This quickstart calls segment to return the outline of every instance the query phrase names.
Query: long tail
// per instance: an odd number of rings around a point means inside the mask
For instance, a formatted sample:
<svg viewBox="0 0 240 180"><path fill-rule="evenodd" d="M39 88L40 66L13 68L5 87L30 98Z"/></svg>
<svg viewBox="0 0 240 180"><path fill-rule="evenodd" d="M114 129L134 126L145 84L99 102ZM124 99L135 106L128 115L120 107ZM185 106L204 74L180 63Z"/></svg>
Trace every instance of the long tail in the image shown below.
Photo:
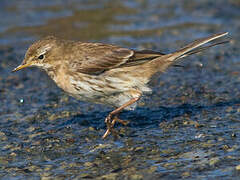
<svg viewBox="0 0 240 180"><path fill-rule="evenodd" d="M181 58L185 57L189 55L194 54L198 52L202 51L210 47L225 43L228 41L226 41L215 43L205 47L199 48L201 46L212 41L224 36L228 34L228 32L224 32L226 33L221 33L210 36L210 37L198 39L177 51L173 53L169 54L168 55L168 61L174 61Z"/></svg>
<svg viewBox="0 0 240 180"><path fill-rule="evenodd" d="M151 73L148 73L150 77L157 72L162 72L164 71L177 60L192 54L194 54L207 49L213 46L226 43L227 41L216 42L206 46L204 46L203 45L219 38L224 36L228 34L228 32L224 32L226 33L221 33L210 36L210 37L198 39L184 47L177 51L176 52L160 56L161 57L156 58L148 63L146 63L146 66L150 66L152 70ZM199 47L202 46L203 46L203 47Z"/></svg>
<svg viewBox="0 0 240 180"><path fill-rule="evenodd" d="M216 42L206 46L202 46L205 45L205 44L222 37L228 34L228 32L224 32L226 33L221 33L210 36L210 37L198 39L184 47L177 51L173 53L168 54L159 56L160 57L155 58L147 63L143 64L143 68L142 66L138 66L141 68L137 71L144 73L146 77L150 78L151 76L157 72L164 72L169 66L173 65L176 61L177 60L192 54L194 54L207 49L213 46L220 45L218 44L223 44L230 41L224 41ZM151 71L149 70L150 68L151 70Z"/></svg>

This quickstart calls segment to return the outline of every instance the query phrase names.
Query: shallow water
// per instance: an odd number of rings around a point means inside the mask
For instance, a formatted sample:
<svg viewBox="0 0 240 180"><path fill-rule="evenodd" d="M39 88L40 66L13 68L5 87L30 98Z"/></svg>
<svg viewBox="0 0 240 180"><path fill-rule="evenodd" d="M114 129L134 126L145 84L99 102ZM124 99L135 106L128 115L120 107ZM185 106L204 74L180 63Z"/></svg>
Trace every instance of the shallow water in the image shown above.
<svg viewBox="0 0 240 180"><path fill-rule="evenodd" d="M0 4L0 100L1 104L0 113L0 178L5 179L97 179L174 179L178 178L199 179L235 179L239 176L240 154L240 92L239 34L240 22L240 1L233 0L205 1L159 1L155 0L115 1L105 0L100 2L96 0L88 1L53 1L2 0ZM135 111L122 113L121 118L130 120L130 124L126 127L116 126L122 138L115 140L112 136L103 141L100 136L105 132L104 118L112 108L79 102L63 93L44 73L37 69L28 69L12 74L11 70L20 63L28 46L34 41L47 35L54 35L63 38L86 41L111 43L136 49L150 49L171 52L197 38L225 31L230 31L231 43L207 50L203 53L186 58L181 64L184 68L171 68L161 76L157 75L153 78L150 84L153 89L153 94L144 98Z"/></svg>

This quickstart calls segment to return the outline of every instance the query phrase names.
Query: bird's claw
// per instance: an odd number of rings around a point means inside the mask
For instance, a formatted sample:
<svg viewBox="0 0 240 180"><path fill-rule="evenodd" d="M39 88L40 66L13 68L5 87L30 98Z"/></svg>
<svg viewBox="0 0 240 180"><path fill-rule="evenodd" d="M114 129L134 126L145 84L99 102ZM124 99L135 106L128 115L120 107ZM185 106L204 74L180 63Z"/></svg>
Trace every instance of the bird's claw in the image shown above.
<svg viewBox="0 0 240 180"><path fill-rule="evenodd" d="M107 130L106 131L102 137L104 139L112 132L114 134L118 133L113 129L113 127L115 123L114 122L114 118L112 121L112 114L110 114L105 118L105 122L107 126Z"/></svg>
<svg viewBox="0 0 240 180"><path fill-rule="evenodd" d="M120 119L116 116L114 116L114 119L112 115L113 114L110 114L106 117L105 122L107 126L107 130L106 131L102 137L104 140L111 132L116 138L119 137L118 132L113 128L116 122L118 122L124 125L126 125L130 122L129 121L125 121Z"/></svg>
<svg viewBox="0 0 240 180"><path fill-rule="evenodd" d="M112 126L112 120L111 122L112 118L112 115L110 114L105 118L105 122L107 126L108 127Z"/></svg>

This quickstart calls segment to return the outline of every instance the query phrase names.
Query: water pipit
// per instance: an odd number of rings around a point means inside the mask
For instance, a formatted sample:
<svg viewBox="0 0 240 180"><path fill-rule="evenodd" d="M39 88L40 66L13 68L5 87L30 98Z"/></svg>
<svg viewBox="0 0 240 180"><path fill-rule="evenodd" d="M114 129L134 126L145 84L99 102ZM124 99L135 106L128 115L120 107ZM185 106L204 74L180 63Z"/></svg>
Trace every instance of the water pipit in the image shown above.
<svg viewBox="0 0 240 180"><path fill-rule="evenodd" d="M34 66L43 69L53 80L61 88L70 95L82 101L97 103L108 105L117 108L109 114L105 120L107 128L103 138L107 137L110 133L117 134L113 127L116 122L126 125L128 122L117 118L122 110L134 110L141 96L152 91L149 87L148 83L153 75L158 72L164 72L168 67L173 65L180 59L187 56L201 51L213 46L223 43L227 41L217 42L204 46L203 45L224 36L229 33L219 33L206 38L199 39L193 42L173 53L165 54L159 52L148 50L137 51L112 45L99 43L87 43L64 40L51 36L47 37L32 44L27 51L23 62L12 71L17 71L24 68Z"/></svg>

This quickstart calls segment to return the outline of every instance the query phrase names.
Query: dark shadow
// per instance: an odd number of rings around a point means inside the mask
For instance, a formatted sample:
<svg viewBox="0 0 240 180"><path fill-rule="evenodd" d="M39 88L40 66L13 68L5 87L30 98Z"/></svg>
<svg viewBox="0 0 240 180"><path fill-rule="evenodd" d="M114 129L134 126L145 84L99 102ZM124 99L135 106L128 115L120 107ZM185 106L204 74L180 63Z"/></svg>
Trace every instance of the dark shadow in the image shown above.
<svg viewBox="0 0 240 180"><path fill-rule="evenodd" d="M152 109L144 107L139 107L134 111L126 111L122 112L120 116L122 120L126 119L130 121L129 125L127 126L132 127L143 127L151 125L152 126L158 126L160 122L165 121L170 121L175 118L178 117L185 115L193 116L203 112L204 111L212 111L229 106L240 105L240 100L238 99L232 99L232 100L225 102L219 102L212 105L206 106L186 104L183 104L179 106L175 107L164 107L162 106L158 108L154 108ZM82 126L92 126L96 128L103 128L105 127L104 120L106 116L110 113L106 111L102 112L96 112L98 111L84 114L77 115L73 117L69 120L64 122L65 123L61 125L78 124Z"/></svg>

